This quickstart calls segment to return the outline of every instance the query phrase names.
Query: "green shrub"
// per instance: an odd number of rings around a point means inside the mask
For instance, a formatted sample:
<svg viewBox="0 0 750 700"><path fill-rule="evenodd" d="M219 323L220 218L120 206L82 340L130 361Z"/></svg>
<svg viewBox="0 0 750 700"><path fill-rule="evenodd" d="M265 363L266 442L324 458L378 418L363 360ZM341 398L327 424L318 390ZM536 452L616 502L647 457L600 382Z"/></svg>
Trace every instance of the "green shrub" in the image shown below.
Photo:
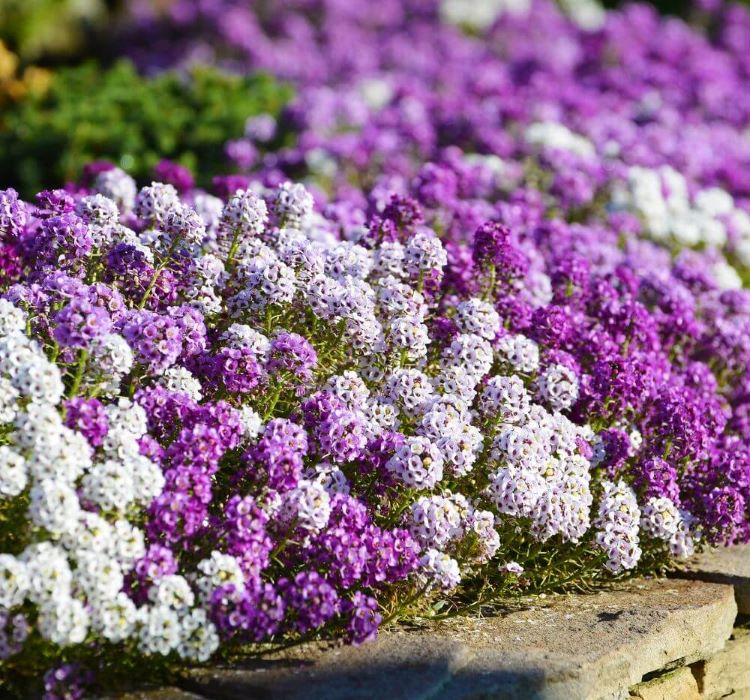
<svg viewBox="0 0 750 700"><path fill-rule="evenodd" d="M0 38L25 61L46 58L56 59L67 57L83 49L95 34L104 26L108 16L108 3L103 0L0 0Z"/></svg>
<svg viewBox="0 0 750 700"><path fill-rule="evenodd" d="M13 186L26 195L79 177L83 166L94 160L110 160L140 179L149 177L153 166L164 157L193 169L200 184L208 184L212 176L229 168L223 147L227 140L242 136L245 121L248 116L266 112L275 115L291 96L291 89L262 74L244 77L228 75L211 68L197 68L188 75L165 73L153 78L140 77L130 63L122 62L105 71L92 64L74 68L64 68L55 73L48 90L42 95L33 95L0 112L0 186Z"/></svg>

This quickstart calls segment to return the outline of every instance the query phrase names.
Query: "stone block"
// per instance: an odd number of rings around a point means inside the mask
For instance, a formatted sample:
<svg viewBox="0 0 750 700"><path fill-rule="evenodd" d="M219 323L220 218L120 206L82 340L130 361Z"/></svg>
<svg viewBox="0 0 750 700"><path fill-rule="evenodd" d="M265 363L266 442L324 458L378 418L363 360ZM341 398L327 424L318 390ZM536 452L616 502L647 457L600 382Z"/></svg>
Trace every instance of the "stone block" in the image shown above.
<svg viewBox="0 0 750 700"><path fill-rule="evenodd" d="M688 562L686 570L675 575L733 585L739 613L743 615L750 615L750 544L724 548L712 548L694 557Z"/></svg>
<svg viewBox="0 0 750 700"><path fill-rule="evenodd" d="M629 698L628 689L642 681L643 676L672 664L684 665L708 658L722 649L731 632L737 611L731 586L682 579L631 581L591 595L562 595L526 598L488 617L461 617L384 631L376 642L355 648L328 648L320 644L307 645L238 666L195 671L186 676L184 688L217 700L303 700L419 700L423 699L468 700L589 700Z"/></svg>
<svg viewBox="0 0 750 700"><path fill-rule="evenodd" d="M744 691L750 696L750 630L742 629L736 629L724 649L701 664L699 679L703 695L706 700L716 700L725 696L729 696L734 699L737 692Z"/></svg>
<svg viewBox="0 0 750 700"><path fill-rule="evenodd" d="M631 698L639 700L702 700L697 680L690 667L681 667L667 673L652 680L639 684L630 690Z"/></svg>

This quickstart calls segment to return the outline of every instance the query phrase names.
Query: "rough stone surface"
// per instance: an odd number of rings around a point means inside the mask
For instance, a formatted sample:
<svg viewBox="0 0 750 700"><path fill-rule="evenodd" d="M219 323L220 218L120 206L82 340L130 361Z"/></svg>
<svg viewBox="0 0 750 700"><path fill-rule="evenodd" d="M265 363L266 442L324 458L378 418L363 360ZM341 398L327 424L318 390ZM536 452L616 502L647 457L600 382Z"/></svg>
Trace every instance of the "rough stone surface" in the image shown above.
<svg viewBox="0 0 750 700"><path fill-rule="evenodd" d="M643 676L673 663L686 664L710 657L722 648L732 632L736 609L731 586L677 579L632 582L594 594L527 599L495 616L482 618L459 618L383 632L377 642L356 648L327 648L321 645L308 645L239 666L198 671L186 676L184 688L214 699L353 700L359 699L414 700L438 698L449 700L503 700L628 698L628 688L640 682Z"/></svg>
<svg viewBox="0 0 750 700"><path fill-rule="evenodd" d="M203 697L191 692L175 687L163 687L161 688L147 689L131 692L122 693L115 696L109 696L99 697L99 700L205 700Z"/></svg>
<svg viewBox="0 0 750 700"><path fill-rule="evenodd" d="M383 634L377 642L359 647L326 648L321 645L308 645L294 652L280 653L262 661L251 662L231 669L216 669L191 674L187 687L213 698L244 699L264 698L346 700L358 698L386 698L393 700L400 698L424 698L437 697L456 671L466 664L471 652L465 645L437 635L394 634Z"/></svg>
<svg viewBox="0 0 750 700"><path fill-rule="evenodd" d="M682 667L664 675L638 685L631 689L630 696L639 700L702 700L697 680L689 667Z"/></svg>
<svg viewBox="0 0 750 700"><path fill-rule="evenodd" d="M727 584L734 586L739 613L745 615L750 615L750 544L732 547L711 549L696 556L688 563L686 571L677 575L693 578Z"/></svg>
<svg viewBox="0 0 750 700"><path fill-rule="evenodd" d="M707 700L713 700L727 696L734 699L739 691L744 691L750 697L750 629L736 629L724 649L701 664L698 675L703 696Z"/></svg>

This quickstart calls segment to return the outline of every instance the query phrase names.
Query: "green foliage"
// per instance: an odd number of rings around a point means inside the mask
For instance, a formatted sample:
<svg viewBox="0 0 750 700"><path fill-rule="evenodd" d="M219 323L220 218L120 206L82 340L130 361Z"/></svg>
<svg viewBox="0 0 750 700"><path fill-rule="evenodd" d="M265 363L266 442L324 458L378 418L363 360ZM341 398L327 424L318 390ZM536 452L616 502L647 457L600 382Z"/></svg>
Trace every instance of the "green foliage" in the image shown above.
<svg viewBox="0 0 750 700"><path fill-rule="evenodd" d="M13 186L25 196L79 177L83 166L94 160L110 160L140 179L148 178L154 165L164 157L189 167L196 174L199 184L209 184L212 176L229 170L223 148L227 140L242 136L246 117L266 112L275 115L291 96L291 89L266 75L231 76L210 68L198 68L188 75L165 73L153 78L140 77L130 63L121 62L104 72L94 64L61 69L55 73L48 91L42 95L32 95L0 113L0 187Z"/></svg>
<svg viewBox="0 0 750 700"><path fill-rule="evenodd" d="M107 3L103 0L0 0L0 39L25 60L35 60L43 57L56 58L68 56L82 48L98 28L102 26L107 16Z"/></svg>

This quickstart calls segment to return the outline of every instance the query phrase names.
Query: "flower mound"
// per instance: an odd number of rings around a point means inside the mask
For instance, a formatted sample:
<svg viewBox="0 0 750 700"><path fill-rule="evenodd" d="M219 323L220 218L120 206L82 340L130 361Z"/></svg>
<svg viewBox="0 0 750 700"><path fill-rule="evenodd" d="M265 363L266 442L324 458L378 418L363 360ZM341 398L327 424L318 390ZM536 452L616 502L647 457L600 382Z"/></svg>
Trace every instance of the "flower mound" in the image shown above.
<svg viewBox="0 0 750 700"><path fill-rule="evenodd" d="M591 583L636 572L657 573L704 545L750 541L750 292L742 289L750 216L734 126L715 127L724 92L684 91L690 126L667 143L661 137L675 104L659 112L648 100L648 86L612 69L597 53L616 56L630 22L692 49L691 71L713 50L681 24L661 24L642 9L606 14L601 28L577 28L541 1L528 12L472 28L485 44L448 27L434 50L445 54L378 106L353 99L329 134L332 92L312 88L299 94L300 142L265 162L258 177L219 178L214 197L166 162L158 168L164 180L141 188L122 170L107 167L81 186L39 193L33 203L0 190L0 654L5 669L42 676L48 697L80 696L98 668L113 668L112 659L157 658L156 666L206 662L221 648L266 649L320 635L364 643L385 622L411 614L444 615L510 594ZM689 134L731 155L720 169L708 147L676 169ZM283 179L282 170L304 165L330 193ZM551 34L571 64L552 66L538 55ZM273 139L275 122L258 118L248 123L248 141ZM458 0L443 3L443 20L472 24ZM509 35L507 67L487 47ZM425 9L409 19L423 28L438 21ZM320 83L342 80L311 60ZM724 65L727 85L744 64ZM642 46L643 61L663 62ZM736 99L738 122L747 101ZM361 191L350 184L361 170ZM667 81L667 69L648 73Z"/></svg>
<svg viewBox="0 0 750 700"><path fill-rule="evenodd" d="M394 195L383 212L363 213L366 224L347 226L320 214L301 185L233 193L212 229L192 207L202 194L153 183L135 196L135 215L96 192L39 194L36 204L23 203L9 190L2 235L19 262L0 298L0 460L2 653L7 663L56 654L84 644L96 660L114 652L204 662L223 644L263 644L315 634L340 636L357 643L374 637L380 623L447 594L453 607L486 595L561 585L570 576L591 580L636 569L653 570L693 551L697 540L730 542L748 539L747 472L743 337L750 313L750 294L724 291L687 256L665 264L654 244L619 245L615 233L543 220L537 207L525 206L527 222L514 228L488 220L465 242L437 237L434 222L452 217L451 205ZM588 237L608 253L594 266L574 251ZM47 679L74 687L87 672L69 664ZM124 265L138 267L141 283L117 272ZM39 255L40 243L57 257Z"/></svg>

